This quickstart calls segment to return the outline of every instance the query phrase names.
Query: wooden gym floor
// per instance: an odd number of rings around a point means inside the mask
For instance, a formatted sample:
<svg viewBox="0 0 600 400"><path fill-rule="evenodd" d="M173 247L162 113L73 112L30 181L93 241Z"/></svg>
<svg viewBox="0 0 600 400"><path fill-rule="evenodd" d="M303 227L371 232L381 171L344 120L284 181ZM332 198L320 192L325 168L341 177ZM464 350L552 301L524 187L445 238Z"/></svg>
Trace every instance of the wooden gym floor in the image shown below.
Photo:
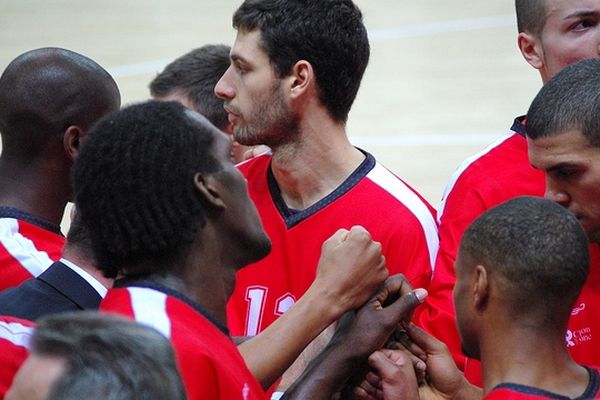
<svg viewBox="0 0 600 400"><path fill-rule="evenodd" d="M355 144L371 152L382 162L419 191L437 208L442 191L450 175L463 159L478 151L509 128L515 115L524 114L541 84L539 76L522 58L516 46L516 28L513 2L504 0L409 1L403 0L355 0L363 12L371 40L372 52L369 66L348 122L349 136ZM169 61L193 48L210 43L232 43L236 33L231 27L231 15L242 0L140 0L91 2L70 0L0 0L0 71L19 54L31 49L47 46L65 47L91 57L110 71L119 85L125 104L148 98L147 84Z"/></svg>

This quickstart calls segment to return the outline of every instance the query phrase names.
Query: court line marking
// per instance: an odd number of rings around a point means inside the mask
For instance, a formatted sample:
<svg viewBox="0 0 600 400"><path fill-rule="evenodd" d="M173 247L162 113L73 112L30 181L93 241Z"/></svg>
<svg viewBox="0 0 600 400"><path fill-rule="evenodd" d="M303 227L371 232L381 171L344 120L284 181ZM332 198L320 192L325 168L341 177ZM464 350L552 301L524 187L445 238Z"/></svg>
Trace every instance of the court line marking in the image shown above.
<svg viewBox="0 0 600 400"><path fill-rule="evenodd" d="M511 15L498 15L498 16L434 22L402 26L393 28L380 29L369 31L369 38L373 41L378 41L402 38L425 36L430 35L443 33L460 32L475 30L514 26L516 27L515 16Z"/></svg>
<svg viewBox="0 0 600 400"><path fill-rule="evenodd" d="M461 32L475 30L514 26L516 18L512 15L499 15L495 16L477 18L445 21L401 26L399 27L369 30L369 35L371 42L375 42L396 39L431 35L443 33ZM174 59L161 59L150 61L118 66L107 69L114 78L121 78L159 72Z"/></svg>
<svg viewBox="0 0 600 400"><path fill-rule="evenodd" d="M452 146L475 145L487 145L503 134L503 132L493 132L468 134L454 133L438 134L434 133L414 134L404 134L399 132L386 135L355 135L349 134L349 139L354 145L359 146L391 147L400 146Z"/></svg>

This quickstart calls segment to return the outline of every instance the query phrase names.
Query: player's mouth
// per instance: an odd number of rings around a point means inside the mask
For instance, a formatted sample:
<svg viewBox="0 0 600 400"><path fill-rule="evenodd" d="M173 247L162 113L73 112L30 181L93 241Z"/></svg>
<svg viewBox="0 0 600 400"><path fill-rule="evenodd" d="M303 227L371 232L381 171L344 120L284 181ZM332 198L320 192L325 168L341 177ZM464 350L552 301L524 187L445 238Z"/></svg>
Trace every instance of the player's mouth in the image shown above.
<svg viewBox="0 0 600 400"><path fill-rule="evenodd" d="M239 114L235 112L233 108L227 105L224 106L224 107L228 114L228 119L231 124L235 125L235 123L239 118Z"/></svg>

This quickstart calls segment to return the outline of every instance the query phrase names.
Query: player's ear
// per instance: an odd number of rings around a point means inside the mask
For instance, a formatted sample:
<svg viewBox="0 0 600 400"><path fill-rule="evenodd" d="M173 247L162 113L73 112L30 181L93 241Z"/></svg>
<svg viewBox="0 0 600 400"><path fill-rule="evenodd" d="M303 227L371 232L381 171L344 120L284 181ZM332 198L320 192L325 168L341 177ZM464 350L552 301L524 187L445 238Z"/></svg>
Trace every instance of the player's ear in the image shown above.
<svg viewBox="0 0 600 400"><path fill-rule="evenodd" d="M524 32L520 32L517 38L517 43L520 50L523 56L528 63L533 67L537 69L541 69L544 65L544 57L543 48L540 41L538 37Z"/></svg>
<svg viewBox="0 0 600 400"><path fill-rule="evenodd" d="M66 153L72 161L75 159L79 153L81 142L85 134L83 130L79 126L71 125L65 131L63 138L63 145Z"/></svg>
<svg viewBox="0 0 600 400"><path fill-rule="evenodd" d="M298 98L308 91L313 84L314 79L315 79L313 67L307 60L298 60L295 64L290 75L286 79L286 83L289 87L292 99Z"/></svg>
<svg viewBox="0 0 600 400"><path fill-rule="evenodd" d="M205 175L199 172L194 175L194 184L197 189L199 194L207 205L215 209L225 209L226 205L222 197L221 192L223 189L219 182L214 176L209 174Z"/></svg>
<svg viewBox="0 0 600 400"><path fill-rule="evenodd" d="M485 308L489 297L489 283L488 274L485 266L479 264L475 266L472 290L473 298L472 296L474 308L478 310Z"/></svg>

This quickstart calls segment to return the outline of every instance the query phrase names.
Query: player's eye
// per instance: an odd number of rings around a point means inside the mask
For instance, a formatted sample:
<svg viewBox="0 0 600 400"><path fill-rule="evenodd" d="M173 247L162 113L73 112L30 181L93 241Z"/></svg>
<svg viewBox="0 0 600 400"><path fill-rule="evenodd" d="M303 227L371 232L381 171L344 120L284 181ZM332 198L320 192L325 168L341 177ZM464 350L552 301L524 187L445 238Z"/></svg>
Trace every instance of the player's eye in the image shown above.
<svg viewBox="0 0 600 400"><path fill-rule="evenodd" d="M572 25L571 30L576 31L580 31L588 29L593 27L597 25L597 20L589 18L578 21L577 23L576 23Z"/></svg>

